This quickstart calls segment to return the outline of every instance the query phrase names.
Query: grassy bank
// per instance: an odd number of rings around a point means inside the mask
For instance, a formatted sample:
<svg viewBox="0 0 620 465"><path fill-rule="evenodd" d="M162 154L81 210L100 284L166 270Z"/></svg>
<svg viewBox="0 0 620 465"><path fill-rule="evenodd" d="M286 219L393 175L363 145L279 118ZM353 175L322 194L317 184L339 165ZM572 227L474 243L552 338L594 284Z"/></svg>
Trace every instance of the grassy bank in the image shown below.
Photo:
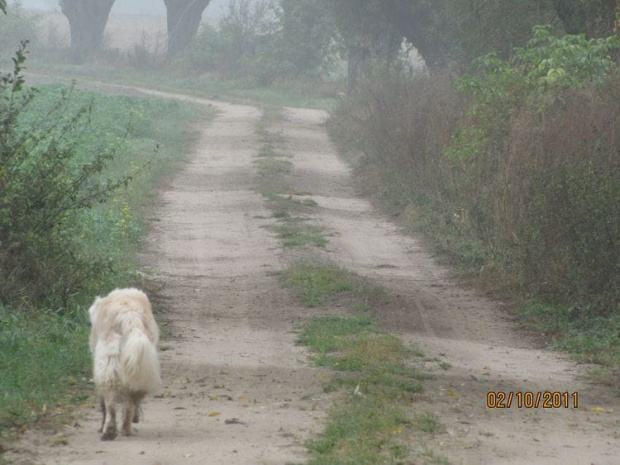
<svg viewBox="0 0 620 465"><path fill-rule="evenodd" d="M87 344L88 324L85 312L95 294L103 294L114 288L135 283L138 266L136 255L146 231L146 219L159 182L176 168L195 139L191 124L212 117L205 110L171 101L124 96L106 96L73 90L65 115L68 119L75 110L87 106L93 106L88 125L76 133L77 137L71 140L76 152L75 165L89 163L95 150L113 148L115 155L100 176L112 180L131 174L133 179L126 187L116 191L108 201L78 212L74 227L68 229L73 235L68 238L83 257L91 257L98 268L76 278L74 291L68 296L67 305L33 305L26 294L21 300L0 306L0 440L10 437L26 425L39 421L63 421L68 405L84 402L90 395L90 357ZM33 102L20 116L20 124L24 129L40 120L67 89L58 85L39 87L39 92ZM55 288L44 283L28 283L44 293L50 293L50 302L60 302L64 300L52 298Z"/></svg>

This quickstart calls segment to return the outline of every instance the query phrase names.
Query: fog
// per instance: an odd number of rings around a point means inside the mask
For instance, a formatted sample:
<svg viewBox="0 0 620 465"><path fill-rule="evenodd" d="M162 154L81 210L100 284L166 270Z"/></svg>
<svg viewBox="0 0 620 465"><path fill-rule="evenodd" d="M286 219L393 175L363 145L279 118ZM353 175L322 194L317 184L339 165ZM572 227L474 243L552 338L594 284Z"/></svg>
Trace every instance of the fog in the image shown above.
<svg viewBox="0 0 620 465"><path fill-rule="evenodd" d="M165 16L166 10L163 0L116 0L111 14L116 15L160 15ZM60 12L59 0L22 0L21 3L25 8L45 11ZM221 17L227 10L227 5L232 0L212 0L208 7L207 7L203 16L206 18L213 19ZM16 3L15 1L10 3Z"/></svg>

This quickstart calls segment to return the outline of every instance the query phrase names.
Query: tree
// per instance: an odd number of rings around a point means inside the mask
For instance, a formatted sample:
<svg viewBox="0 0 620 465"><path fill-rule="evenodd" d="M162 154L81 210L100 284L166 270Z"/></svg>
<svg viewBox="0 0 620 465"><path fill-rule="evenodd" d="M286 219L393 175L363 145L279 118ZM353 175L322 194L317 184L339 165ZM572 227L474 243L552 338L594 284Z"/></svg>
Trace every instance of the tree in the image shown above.
<svg viewBox="0 0 620 465"><path fill-rule="evenodd" d="M211 0L164 0L167 10L168 49L167 50L168 59L172 58L184 50L196 36L201 20L203 12L209 4Z"/></svg>
<svg viewBox="0 0 620 465"><path fill-rule="evenodd" d="M330 57L333 53L335 36L337 31L332 17L319 0L280 0L277 16L280 29L278 34L280 43L278 49L285 60L292 64L298 73L308 76L312 74L317 75L330 64Z"/></svg>
<svg viewBox="0 0 620 465"><path fill-rule="evenodd" d="M396 56L401 44L403 37L386 16L387 11L384 0L322 0L324 6L331 14L347 51L348 67L348 86L349 90L355 87L360 78L367 75L374 63L388 67Z"/></svg>
<svg viewBox="0 0 620 465"><path fill-rule="evenodd" d="M477 57L494 51L504 58L510 56L514 47L525 46L531 35L532 27L539 24L557 23L558 19L551 0L384 0L384 7L387 18L398 30L420 52L430 70L451 66L461 67L467 66Z"/></svg>
<svg viewBox="0 0 620 465"><path fill-rule="evenodd" d="M60 6L63 13L67 18L69 22L71 37L71 48L74 59L80 62L84 60L89 56L97 52L100 48L102 43L104 30L108 20L110 12L115 0L60 0Z"/></svg>
<svg viewBox="0 0 620 465"><path fill-rule="evenodd" d="M1 11L6 14L6 9L7 5L6 0L0 0L0 11Z"/></svg>
<svg viewBox="0 0 620 465"><path fill-rule="evenodd" d="M555 8L559 17L564 25L566 32L570 34L585 34L589 37L605 37L613 35L616 19L616 0L554 0ZM617 7L620 8L620 2Z"/></svg>

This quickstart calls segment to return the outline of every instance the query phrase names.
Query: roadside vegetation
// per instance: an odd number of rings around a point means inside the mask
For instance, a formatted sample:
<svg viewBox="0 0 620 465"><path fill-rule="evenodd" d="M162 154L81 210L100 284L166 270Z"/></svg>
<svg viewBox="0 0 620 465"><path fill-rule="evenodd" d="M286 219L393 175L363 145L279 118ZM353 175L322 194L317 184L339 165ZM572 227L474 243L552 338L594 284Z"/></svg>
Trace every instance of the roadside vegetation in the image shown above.
<svg viewBox="0 0 620 465"><path fill-rule="evenodd" d="M312 457L310 464L351 464L404 463L417 455L428 463L448 463L445 458L429 451L413 451L406 438L413 432L432 434L442 432L444 428L431 413L412 410L415 394L423 392L423 381L431 376L419 368L425 359L421 352L407 347L396 337L380 329L371 315L374 310L368 306L368 302L377 300L373 294L382 292L376 286L348 270L324 264L307 262L295 263L282 274L284 284L291 289L308 308L331 308L338 302L339 313L315 318L302 327L299 343L308 347L313 355L313 362L318 366L330 368L334 371L324 389L328 392L336 392L338 400L330 413L325 429L317 438L309 441L307 445Z"/></svg>
<svg viewBox="0 0 620 465"><path fill-rule="evenodd" d="M620 372L619 308L620 296L620 98L620 76L615 58L620 46L618 36L590 40L578 35L555 36L548 27L535 27L531 41L514 51L508 60L491 53L477 60L472 69L456 78L442 74L428 76L386 71L363 85L333 112L330 128L334 140L356 160L358 174L413 231L423 233L439 253L487 290L516 304L522 323L554 340L555 345L577 355L581 359L605 364L612 379Z"/></svg>
<svg viewBox="0 0 620 465"><path fill-rule="evenodd" d="M169 101L123 96L103 96L60 85L29 87L22 73L27 52L22 47L15 56L14 70L0 77L0 315L0 441L32 422L62 419L68 405L83 402L90 396L90 359L87 342L88 324L86 310L94 296L138 281L136 252L146 231L145 217L158 179L172 170L192 137L189 125L208 116L205 110Z"/></svg>

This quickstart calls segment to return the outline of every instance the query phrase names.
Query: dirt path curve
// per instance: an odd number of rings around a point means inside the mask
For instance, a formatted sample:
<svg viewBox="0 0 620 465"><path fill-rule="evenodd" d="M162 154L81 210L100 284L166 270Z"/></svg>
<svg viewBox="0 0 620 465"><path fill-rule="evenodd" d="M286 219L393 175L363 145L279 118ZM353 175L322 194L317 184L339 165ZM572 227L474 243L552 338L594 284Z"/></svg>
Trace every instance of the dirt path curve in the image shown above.
<svg viewBox="0 0 620 465"><path fill-rule="evenodd" d="M281 250L265 226L273 223L261 197L255 192L256 176L253 162L260 145L253 126L261 115L254 107L213 102L149 91L150 94L214 105L221 115L203 131L194 156L162 192L152 219L152 231L144 261L163 286L157 301L171 321L172 338L163 343L161 353L165 391L145 406L145 420L134 438L121 437L113 443L101 442L96 432L99 416L93 407L66 436L68 445L50 448L51 439L26 437L20 456L23 464L283 464L305 460L303 441L319 430L331 399L321 391L320 370L308 366L305 352L295 345L295 326L312 315L292 301L274 275L295 256ZM580 368L556 354L534 349L503 316L497 305L456 287L418 245L356 194L348 167L338 159L322 125L327 115L313 110L288 110L286 120L274 128L283 138L294 162L293 179L297 191L310 193L319 206L314 221L334 232L325 251L311 253L371 278L388 289L384 306L375 310L383 325L424 350L427 355L448 362L452 367L443 371L435 360L427 365L437 376L426 384L426 392L411 405L411 414L427 411L436 414L447 430L433 436L420 433L405 438L423 463L443 463L431 455L447 457L452 464L493 464L620 465L620 402L600 388L578 380ZM546 390L579 393L579 409L488 409L485 404L487 391L537 392Z"/></svg>

